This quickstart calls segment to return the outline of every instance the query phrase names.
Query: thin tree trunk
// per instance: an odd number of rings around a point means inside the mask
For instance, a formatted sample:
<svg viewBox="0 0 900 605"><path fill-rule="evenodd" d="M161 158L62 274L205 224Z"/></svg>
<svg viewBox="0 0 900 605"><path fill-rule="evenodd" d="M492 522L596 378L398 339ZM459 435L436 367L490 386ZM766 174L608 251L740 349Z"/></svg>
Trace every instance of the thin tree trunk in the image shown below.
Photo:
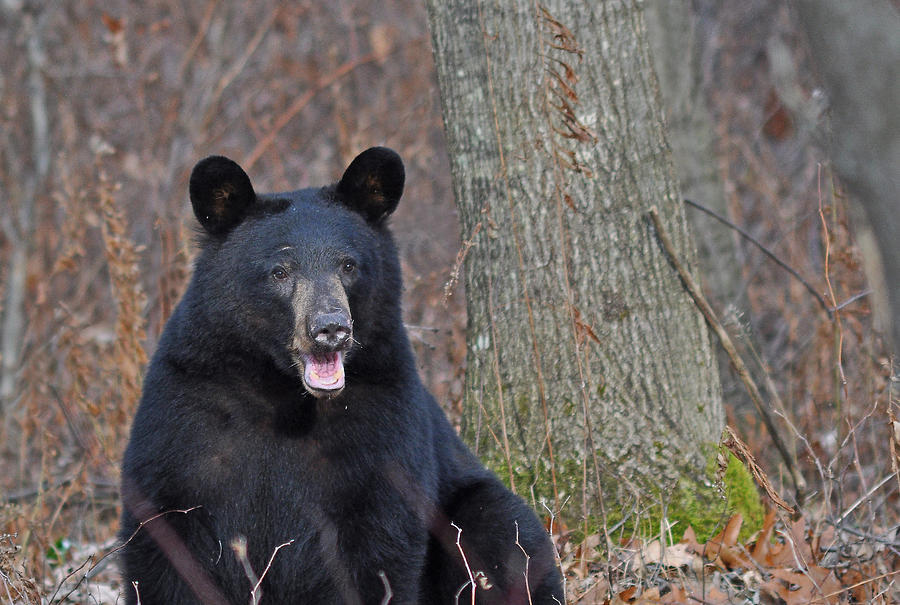
<svg viewBox="0 0 900 605"><path fill-rule="evenodd" d="M876 288L876 297L893 344L894 356L900 356L900 256L897 252L897 242L900 237L900 115L897 110L900 88L900 15L897 5L885 0L850 2L839 0L797 0L795 4L809 40L813 58L828 92L832 122L832 157L839 176L865 211L880 253L870 249L866 267Z"/></svg>
<svg viewBox="0 0 900 605"><path fill-rule="evenodd" d="M41 35L40 16L24 11L21 17L26 37L28 67L29 71L28 80L32 133L32 174L26 176L21 198L16 206L17 214L6 217L5 230L13 246L5 289L3 309L2 337L0 341L0 411L8 412L14 399L26 324L24 301L25 297L27 266L34 228L34 212L35 198L49 171L50 159L50 146L49 123L43 70L46 62Z"/></svg>
<svg viewBox="0 0 900 605"><path fill-rule="evenodd" d="M427 0L463 241L471 243L465 267L469 327L464 436L518 492L544 499L571 518L599 513L596 504L604 485L642 487L664 484L702 465L703 445L717 442L723 423L718 377L703 318L691 302L662 251L646 213L656 205L685 262L692 267L694 255L663 129L663 120L641 12L635 1L573 2L451 2Z"/></svg>
<svg viewBox="0 0 900 605"><path fill-rule="evenodd" d="M645 7L648 36L660 85L667 126L666 130L682 194L687 198L725 217L730 215L720 177L716 148L716 130L703 86L703 43L699 16L695 8L696 0L667 0L647 3ZM698 249L698 262L703 271L704 280L717 300L730 304L740 303L738 308L746 307L735 242L735 234L713 218L696 210L688 210L687 214Z"/></svg>

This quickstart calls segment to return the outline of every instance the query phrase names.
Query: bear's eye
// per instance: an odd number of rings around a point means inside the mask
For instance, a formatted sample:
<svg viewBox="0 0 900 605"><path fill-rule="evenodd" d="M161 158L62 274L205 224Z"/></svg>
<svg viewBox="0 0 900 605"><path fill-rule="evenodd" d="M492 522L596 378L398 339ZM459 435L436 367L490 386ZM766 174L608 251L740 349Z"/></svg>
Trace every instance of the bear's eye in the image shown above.
<svg viewBox="0 0 900 605"><path fill-rule="evenodd" d="M271 273L272 277L278 280L284 280L288 278L288 272L284 268L279 266L274 268Z"/></svg>
<svg viewBox="0 0 900 605"><path fill-rule="evenodd" d="M351 259L347 259L343 261L341 269L344 274L350 274L354 272L356 268L356 262Z"/></svg>

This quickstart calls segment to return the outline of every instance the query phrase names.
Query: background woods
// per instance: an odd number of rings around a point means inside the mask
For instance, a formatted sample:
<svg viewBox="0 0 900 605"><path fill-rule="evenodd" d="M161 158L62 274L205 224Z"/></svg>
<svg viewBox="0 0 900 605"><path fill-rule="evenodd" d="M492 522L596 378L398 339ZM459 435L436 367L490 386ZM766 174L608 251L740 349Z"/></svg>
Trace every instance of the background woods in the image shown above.
<svg viewBox="0 0 900 605"><path fill-rule="evenodd" d="M193 229L186 195L188 171L201 156L219 152L240 161L263 190L284 190L333 180L356 152L375 143L397 148L407 163L407 191L393 224L400 243L406 280L405 313L425 380L454 419L461 417L466 353L463 258L476 242L469 228L459 237L425 7L414 1L294 3L218 1L199 3L66 3L6 0L0 7L0 159L0 495L0 601L115 602L116 581L83 574L111 549L118 504L117 468L145 362L191 271ZM774 423L810 487L799 515L808 533L785 517L769 529L773 545L806 541L817 565L847 586L883 575L840 594L889 600L897 562L898 458L900 431L889 349L872 325L871 304L856 235L862 224L820 145L827 101L796 15L775 0L681 1L684 33L666 40L653 10L647 20L678 177L685 191L696 181L698 200L739 226L802 276L818 298L748 241L716 221L695 222L697 210L684 209L700 248L698 276L773 409ZM621 527L611 527L613 552L592 536L556 526L571 593L595 603L638 583L624 557L637 548ZM725 362L720 364L725 415L780 493L791 494L791 483L761 419ZM796 586L819 573L786 562ZM711 158L696 169L678 161L684 153ZM692 127L714 135L690 147ZM765 566L780 563L773 548L759 555ZM584 329L600 334L603 325L586 322ZM606 585L595 579L603 561ZM718 563L723 578L734 568ZM640 599L642 589L620 598ZM528 497L528 484L515 486Z"/></svg>

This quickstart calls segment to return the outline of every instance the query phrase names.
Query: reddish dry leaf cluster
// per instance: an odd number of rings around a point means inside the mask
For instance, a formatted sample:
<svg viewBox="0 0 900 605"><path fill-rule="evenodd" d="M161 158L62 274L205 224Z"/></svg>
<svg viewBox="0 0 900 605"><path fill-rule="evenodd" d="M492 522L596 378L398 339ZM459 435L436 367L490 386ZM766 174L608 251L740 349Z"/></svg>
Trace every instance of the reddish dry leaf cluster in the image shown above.
<svg viewBox="0 0 900 605"><path fill-rule="evenodd" d="M663 548L659 539L648 543L635 539L614 551L611 560L579 583L570 579L570 602L585 605L606 605L672 603L702 603L715 605L746 602L780 604L896 603L900 597L900 545L895 527L893 536L863 535L858 531L838 531L832 526L815 529L808 527L805 518L783 522L770 510L760 532L744 545L737 541L742 522L740 514L733 516L722 531L704 544L699 542L690 527L679 543ZM578 561L572 560L568 569L570 578L578 576Z"/></svg>

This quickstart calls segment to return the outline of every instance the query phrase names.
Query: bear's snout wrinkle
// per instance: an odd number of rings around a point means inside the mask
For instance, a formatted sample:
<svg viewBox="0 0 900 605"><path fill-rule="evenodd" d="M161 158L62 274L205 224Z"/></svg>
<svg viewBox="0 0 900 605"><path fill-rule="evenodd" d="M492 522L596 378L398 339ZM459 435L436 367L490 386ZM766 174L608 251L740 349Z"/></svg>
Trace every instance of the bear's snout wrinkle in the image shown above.
<svg viewBox="0 0 900 605"><path fill-rule="evenodd" d="M317 347L329 351L336 351L344 348L349 342L352 335L352 324L349 314L342 311L328 313L324 312L314 314L310 320L308 330L309 336Z"/></svg>
<svg viewBox="0 0 900 605"><path fill-rule="evenodd" d="M291 346L292 350L300 354L333 352L347 350L352 342L352 319L346 293L336 277L327 278L319 277L299 281L294 294L292 303L295 317L295 327Z"/></svg>

